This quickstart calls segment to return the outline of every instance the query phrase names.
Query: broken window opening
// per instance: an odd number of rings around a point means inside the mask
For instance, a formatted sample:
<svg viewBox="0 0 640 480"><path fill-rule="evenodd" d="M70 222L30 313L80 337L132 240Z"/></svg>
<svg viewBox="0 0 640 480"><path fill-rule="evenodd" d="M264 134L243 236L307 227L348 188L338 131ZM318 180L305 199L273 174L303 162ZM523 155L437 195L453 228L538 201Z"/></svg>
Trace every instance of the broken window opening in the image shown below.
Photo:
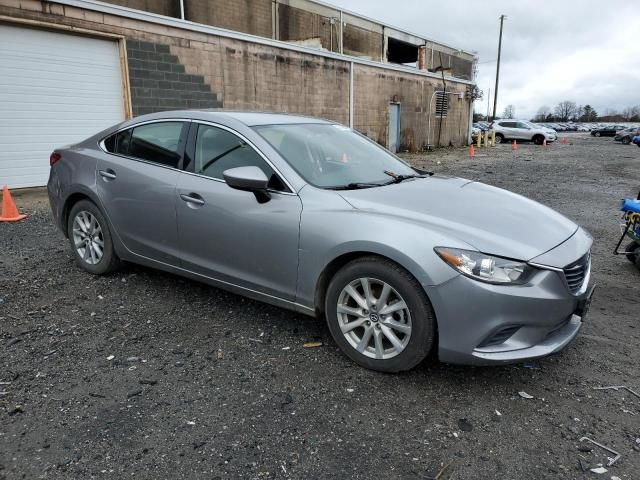
<svg viewBox="0 0 640 480"><path fill-rule="evenodd" d="M417 67L419 46L414 45L388 36L387 51L387 61L390 63L401 64L407 66Z"/></svg>

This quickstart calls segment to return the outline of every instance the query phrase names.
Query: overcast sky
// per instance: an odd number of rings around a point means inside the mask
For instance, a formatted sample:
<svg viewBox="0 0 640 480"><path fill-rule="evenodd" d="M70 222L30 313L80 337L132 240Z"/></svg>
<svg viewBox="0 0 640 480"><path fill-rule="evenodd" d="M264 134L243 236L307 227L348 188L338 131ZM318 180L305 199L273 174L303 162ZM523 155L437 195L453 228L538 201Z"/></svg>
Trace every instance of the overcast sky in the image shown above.
<svg viewBox="0 0 640 480"><path fill-rule="evenodd" d="M443 2L418 0L328 0L333 4L467 51L476 51L479 57L478 87L484 91L484 101L476 103L476 112L486 114L488 89L492 91L491 104L493 100L500 14L507 15L503 36L503 46L497 111L500 115L506 105L513 104L518 118L531 118L542 105L552 107L562 100L571 100L580 105L591 104L601 116L608 109L620 110L640 103L640 0L583 0L579 1L545 0L499 0Z"/></svg>

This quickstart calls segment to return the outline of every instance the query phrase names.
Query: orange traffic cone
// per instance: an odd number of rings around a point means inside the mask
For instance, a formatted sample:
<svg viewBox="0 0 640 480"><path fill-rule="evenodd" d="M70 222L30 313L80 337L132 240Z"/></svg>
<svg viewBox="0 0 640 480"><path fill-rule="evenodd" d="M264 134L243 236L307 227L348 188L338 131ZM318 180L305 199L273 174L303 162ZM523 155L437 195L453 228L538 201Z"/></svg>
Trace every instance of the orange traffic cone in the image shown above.
<svg viewBox="0 0 640 480"><path fill-rule="evenodd" d="M12 198L7 185L4 185L2 192L2 209L0 213L0 221L5 222L9 222L18 221L24 219L27 215L19 213L17 208Z"/></svg>
<svg viewBox="0 0 640 480"><path fill-rule="evenodd" d="M561 144L565 145L569 143L568 142L567 137L563 137L561 141Z"/></svg>
<svg viewBox="0 0 640 480"><path fill-rule="evenodd" d="M518 149L517 142L516 140L513 140L512 145L512 151L516 151Z"/></svg>
<svg viewBox="0 0 640 480"><path fill-rule="evenodd" d="M474 158L475 156L475 152L474 145L472 144L470 144L468 151L468 153L470 158Z"/></svg>

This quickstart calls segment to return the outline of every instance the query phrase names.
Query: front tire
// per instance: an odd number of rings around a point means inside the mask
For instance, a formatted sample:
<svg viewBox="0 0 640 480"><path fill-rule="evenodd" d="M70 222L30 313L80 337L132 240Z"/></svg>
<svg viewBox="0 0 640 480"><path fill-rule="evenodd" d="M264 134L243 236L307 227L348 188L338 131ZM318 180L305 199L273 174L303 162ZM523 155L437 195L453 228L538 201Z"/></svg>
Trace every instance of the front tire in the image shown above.
<svg viewBox="0 0 640 480"><path fill-rule="evenodd" d="M621 140L621 142L625 145L627 145L631 143L631 139L628 137L623 137Z"/></svg>
<svg viewBox="0 0 640 480"><path fill-rule="evenodd" d="M120 266L120 261L115 252L109 227L102 213L94 203L88 200L81 200L72 207L68 217L67 230L68 236L76 262L81 268L95 275L103 275L116 270Z"/></svg>
<svg viewBox="0 0 640 480"><path fill-rule="evenodd" d="M366 368L383 372L397 372L412 369L426 358L432 349L436 330L433 309L422 287L409 272L393 262L376 257L364 257L349 263L334 276L329 285L325 299L325 314L331 334L343 352L353 361Z"/></svg>
<svg viewBox="0 0 640 480"><path fill-rule="evenodd" d="M601 133L599 132L595 132L594 136L596 137L600 137L601 135Z"/></svg>
<svg viewBox="0 0 640 480"><path fill-rule="evenodd" d="M537 145L541 145L544 143L545 137L541 135L537 135L533 137L533 142Z"/></svg>

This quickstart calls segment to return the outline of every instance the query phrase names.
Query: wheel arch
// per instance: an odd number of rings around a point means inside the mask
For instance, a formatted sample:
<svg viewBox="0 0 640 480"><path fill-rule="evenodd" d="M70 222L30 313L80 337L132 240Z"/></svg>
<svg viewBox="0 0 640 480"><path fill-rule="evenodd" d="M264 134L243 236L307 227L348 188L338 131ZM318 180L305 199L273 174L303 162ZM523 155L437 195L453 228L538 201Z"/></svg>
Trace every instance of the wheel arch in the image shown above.
<svg viewBox="0 0 640 480"><path fill-rule="evenodd" d="M419 277L414 271L398 258L369 249L358 250L342 253L334 258L325 265L317 279L314 294L314 308L317 314L320 318L324 313L324 302L329 284L337 272L349 263L357 259L365 257L372 257L391 262L406 270L421 286L423 284ZM428 296L427 291L423 288L424 293Z"/></svg>
<svg viewBox="0 0 640 480"><path fill-rule="evenodd" d="M75 204L82 200L88 200L95 204L104 215L104 210L93 192L81 186L76 189L65 198L61 213L60 222L63 228L64 235L68 238L67 225L68 227L69 213Z"/></svg>

